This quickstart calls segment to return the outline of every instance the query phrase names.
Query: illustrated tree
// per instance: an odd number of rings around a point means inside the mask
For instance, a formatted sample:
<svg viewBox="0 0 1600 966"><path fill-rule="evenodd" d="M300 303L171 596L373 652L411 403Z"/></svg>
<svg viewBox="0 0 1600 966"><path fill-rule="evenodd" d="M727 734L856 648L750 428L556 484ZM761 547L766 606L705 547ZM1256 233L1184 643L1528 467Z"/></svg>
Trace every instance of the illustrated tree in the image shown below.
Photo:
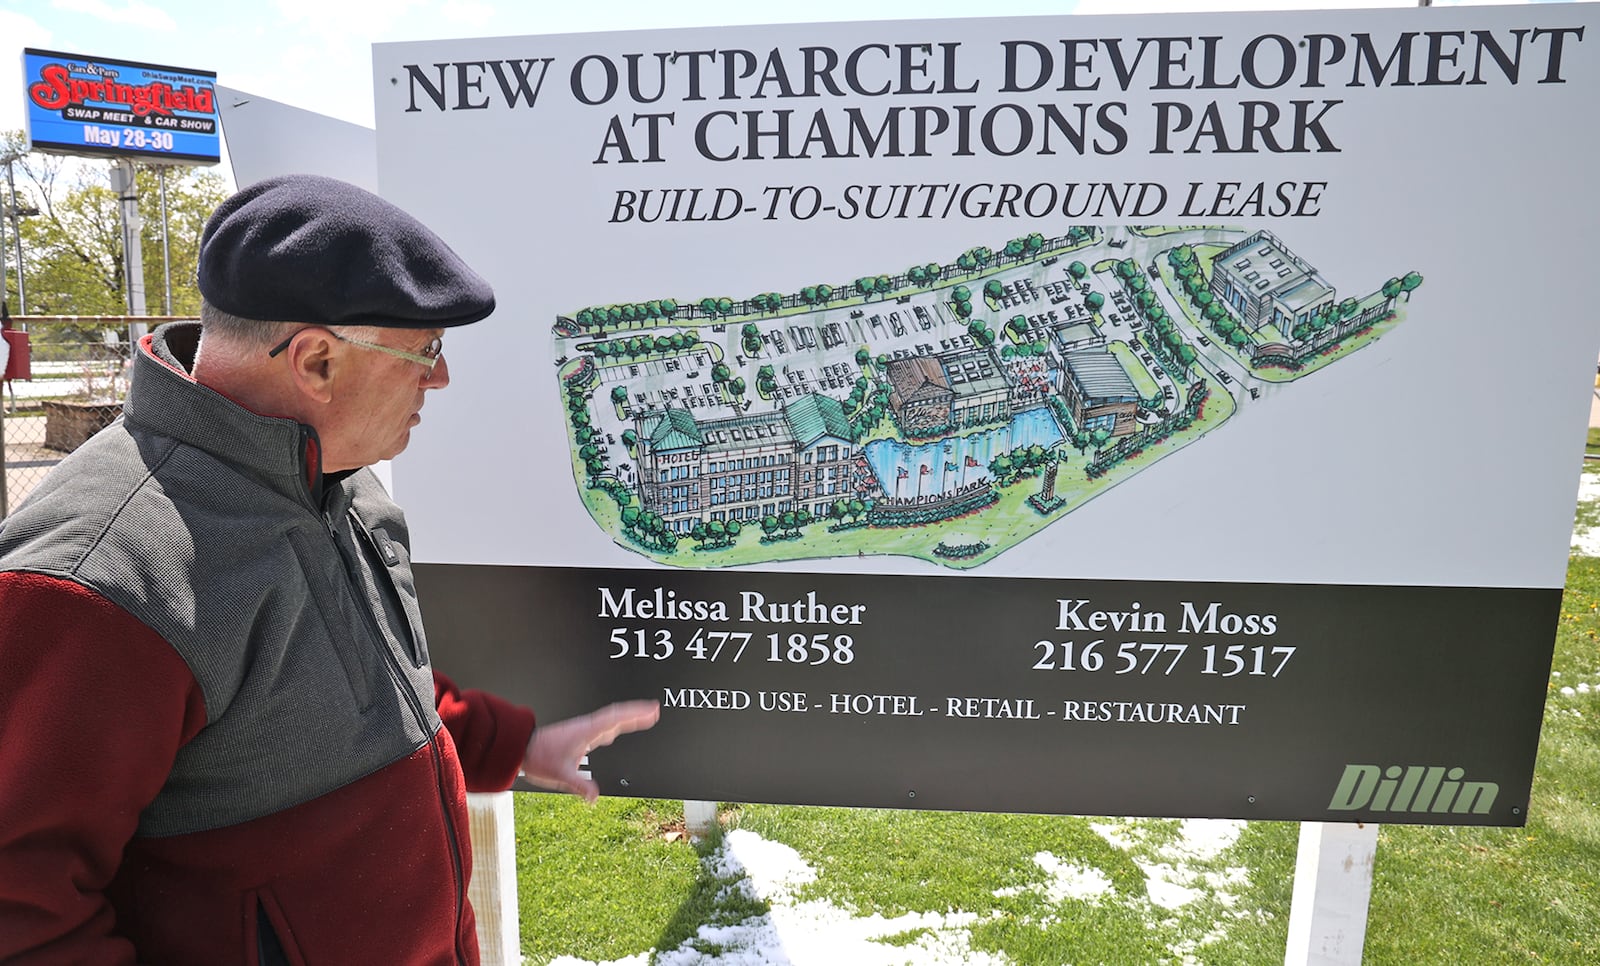
<svg viewBox="0 0 1600 966"><path fill-rule="evenodd" d="M858 366L865 368L871 359L870 351L867 347L862 346L855 352L855 360Z"/></svg>
<svg viewBox="0 0 1600 966"><path fill-rule="evenodd" d="M1069 264L1067 270L1073 279L1080 282L1088 275L1088 268L1082 261L1074 261Z"/></svg>
<svg viewBox="0 0 1600 966"><path fill-rule="evenodd" d="M1401 278L1391 278L1383 284L1381 291L1391 304L1397 299L1403 289L1403 284Z"/></svg>
<svg viewBox="0 0 1600 966"><path fill-rule="evenodd" d="M1099 312L1105 303L1105 296L1101 293L1097 291L1092 291L1084 296L1084 304L1087 309L1092 312Z"/></svg>
<svg viewBox="0 0 1600 966"><path fill-rule="evenodd" d="M1235 348L1242 348L1250 344L1251 340L1248 334L1241 328L1237 328L1228 334L1227 339L1228 343Z"/></svg>
<svg viewBox="0 0 1600 966"><path fill-rule="evenodd" d="M1004 292L1004 288L1001 282L997 279L989 279L984 286L984 293L986 297L992 300L996 300L1000 299Z"/></svg>
<svg viewBox="0 0 1600 966"><path fill-rule="evenodd" d="M1423 281L1423 276L1414 271L1405 275L1401 281L1401 289L1406 295L1407 301L1409 301L1410 293L1420 286Z"/></svg>
<svg viewBox="0 0 1600 966"><path fill-rule="evenodd" d="M712 378L715 383L724 383L730 380L732 376L729 366L724 362L716 362L712 368Z"/></svg>
<svg viewBox="0 0 1600 966"><path fill-rule="evenodd" d="M849 502L843 499L834 501L830 508L830 516L837 520L843 521L849 512Z"/></svg>
<svg viewBox="0 0 1600 966"><path fill-rule="evenodd" d="M776 515L768 514L761 518L760 525L764 533L770 538L776 534L780 526L780 521Z"/></svg>
<svg viewBox="0 0 1600 966"><path fill-rule="evenodd" d="M753 323L747 323L742 329L742 346L746 355L756 355L760 353L762 346L761 334L758 326Z"/></svg>

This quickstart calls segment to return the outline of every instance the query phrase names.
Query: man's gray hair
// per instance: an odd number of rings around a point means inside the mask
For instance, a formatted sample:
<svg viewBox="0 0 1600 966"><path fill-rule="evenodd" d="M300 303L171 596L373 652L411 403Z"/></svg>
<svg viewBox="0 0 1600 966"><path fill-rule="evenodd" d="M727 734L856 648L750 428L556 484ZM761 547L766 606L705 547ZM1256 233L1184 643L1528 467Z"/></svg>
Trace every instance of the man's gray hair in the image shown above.
<svg viewBox="0 0 1600 966"><path fill-rule="evenodd" d="M202 299L200 313L203 335L207 337L216 336L222 341L237 345L257 345L270 348L289 335L295 323L248 319L236 316L219 309Z"/></svg>

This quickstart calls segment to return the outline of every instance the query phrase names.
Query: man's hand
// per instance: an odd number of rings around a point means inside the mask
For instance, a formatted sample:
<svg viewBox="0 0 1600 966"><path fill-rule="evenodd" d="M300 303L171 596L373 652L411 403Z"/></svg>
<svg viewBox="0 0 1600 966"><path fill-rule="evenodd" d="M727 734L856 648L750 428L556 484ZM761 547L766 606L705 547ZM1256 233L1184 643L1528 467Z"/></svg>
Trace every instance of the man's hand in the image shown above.
<svg viewBox="0 0 1600 966"><path fill-rule="evenodd" d="M659 719L659 702L643 700L613 703L588 714L536 727L527 747L522 764L523 775L531 782L548 788L573 793L592 803L599 796L599 788L593 780L579 773L578 762L593 749L609 745L618 735L650 728Z"/></svg>

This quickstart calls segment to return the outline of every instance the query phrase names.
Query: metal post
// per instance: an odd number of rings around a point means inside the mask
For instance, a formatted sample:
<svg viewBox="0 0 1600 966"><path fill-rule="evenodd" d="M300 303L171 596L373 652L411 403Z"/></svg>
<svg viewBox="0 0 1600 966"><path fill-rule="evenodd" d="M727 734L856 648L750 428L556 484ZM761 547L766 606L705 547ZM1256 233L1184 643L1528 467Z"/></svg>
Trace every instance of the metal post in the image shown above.
<svg viewBox="0 0 1600 966"><path fill-rule="evenodd" d="M147 316L142 264L141 228L134 163L129 159L118 159L112 169L112 187L119 197L121 207L127 304L130 316L140 317ZM131 345L136 345L146 332L146 325L141 322L130 322L128 328Z"/></svg>
<svg viewBox="0 0 1600 966"><path fill-rule="evenodd" d="M163 315L171 316L172 312L172 297L170 267L169 232L166 180L167 166L162 166L157 169L160 190L161 230L164 283Z"/></svg>
<svg viewBox="0 0 1600 966"><path fill-rule="evenodd" d="M0 304L5 302L7 295L7 266L8 256L6 251L5 210L4 206L0 206ZM20 276L20 264L19 266L19 278Z"/></svg>
<svg viewBox="0 0 1600 966"><path fill-rule="evenodd" d="M5 405L3 397L0 397L0 520L4 519L9 513L8 480L5 433Z"/></svg>
<svg viewBox="0 0 1600 966"><path fill-rule="evenodd" d="M18 279L19 315L27 315L24 275L23 257L18 220L18 209L15 192L13 164L15 159L14 154L6 160L8 198L6 204L6 208L11 218L18 265Z"/></svg>

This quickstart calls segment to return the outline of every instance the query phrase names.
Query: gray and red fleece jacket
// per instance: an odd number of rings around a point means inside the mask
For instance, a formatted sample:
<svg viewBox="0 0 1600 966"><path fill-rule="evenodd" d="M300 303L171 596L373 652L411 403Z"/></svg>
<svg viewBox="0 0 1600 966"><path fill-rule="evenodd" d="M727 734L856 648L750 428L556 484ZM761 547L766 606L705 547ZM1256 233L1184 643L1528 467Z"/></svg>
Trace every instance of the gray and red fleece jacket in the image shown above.
<svg viewBox="0 0 1600 966"><path fill-rule="evenodd" d="M123 419L70 455L0 528L0 962L11 964L477 963L474 921L465 893L470 867L465 791L509 788L534 725L532 713L480 692L462 691L431 670L409 565L408 533L401 513L366 469L339 479L321 476L315 432L292 420L256 415L189 378L199 327L175 324L158 330L141 344Z"/></svg>

